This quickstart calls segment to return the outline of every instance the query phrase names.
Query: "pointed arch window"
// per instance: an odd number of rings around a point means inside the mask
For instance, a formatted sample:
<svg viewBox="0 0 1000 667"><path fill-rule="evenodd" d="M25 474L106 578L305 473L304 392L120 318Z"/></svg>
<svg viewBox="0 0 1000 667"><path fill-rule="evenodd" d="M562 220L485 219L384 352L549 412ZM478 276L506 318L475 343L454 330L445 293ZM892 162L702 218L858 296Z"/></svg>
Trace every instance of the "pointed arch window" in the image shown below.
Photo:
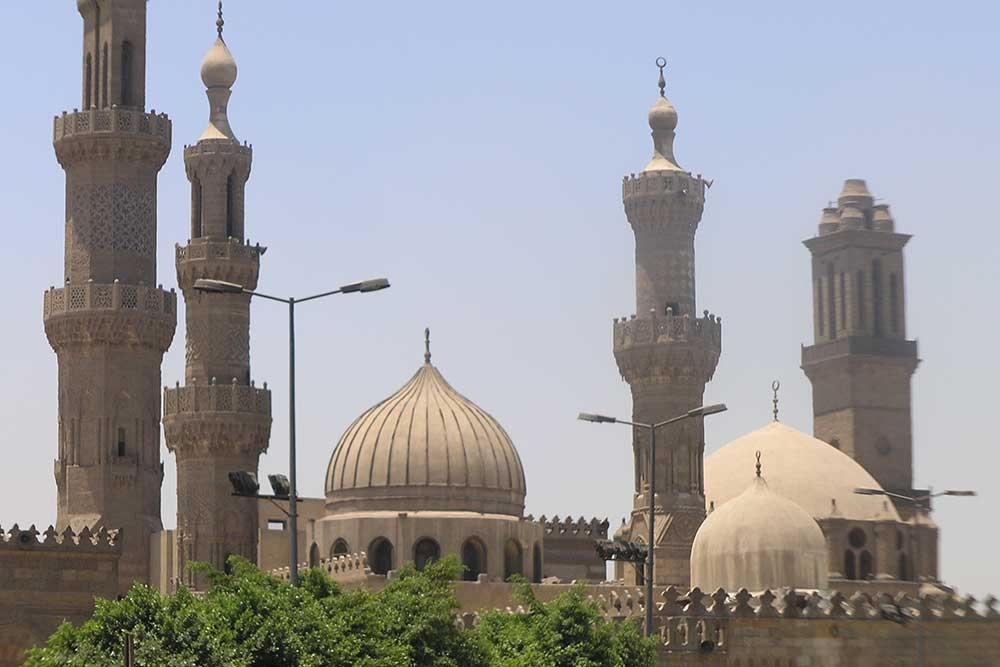
<svg viewBox="0 0 1000 667"><path fill-rule="evenodd" d="M487 569L486 552L485 546L481 540L475 537L466 540L462 547L461 552L462 562L464 566L463 580L468 581L477 581L480 574L485 573Z"/></svg>
<svg viewBox="0 0 1000 667"><path fill-rule="evenodd" d="M873 560L870 552L866 550L861 552L859 560L859 578L863 580L868 580L872 578L873 572Z"/></svg>
<svg viewBox="0 0 1000 667"><path fill-rule="evenodd" d="M203 202L203 191L202 186L198 177L194 176L191 181L192 193L192 219L191 238L199 238L203 236L203 223L202 218L203 214L202 210Z"/></svg>
<svg viewBox="0 0 1000 667"><path fill-rule="evenodd" d="M882 288L881 284L882 276L882 268L880 259L877 258L872 261L872 291L873 313L873 331L875 336L881 336L883 332L882 329Z"/></svg>
<svg viewBox="0 0 1000 667"><path fill-rule="evenodd" d="M227 179L226 190L226 234L227 238L233 238L236 236L235 231L235 216L234 214L235 194L234 190L235 184L234 174L230 174Z"/></svg>
<svg viewBox="0 0 1000 667"><path fill-rule="evenodd" d="M110 88L109 46L104 42L102 54L101 64L96 77L98 83L100 99L98 103L101 108L108 108L108 99Z"/></svg>
<svg viewBox="0 0 1000 667"><path fill-rule="evenodd" d="M825 335L824 308L824 304L822 282L820 278L817 278L815 282L816 304L818 335L821 337Z"/></svg>
<svg viewBox="0 0 1000 667"><path fill-rule="evenodd" d="M856 285L855 289L857 305L857 327L862 330L865 326L865 299L864 278L864 274L862 271L858 271L856 277Z"/></svg>
<svg viewBox="0 0 1000 667"><path fill-rule="evenodd" d="M122 107L130 107L134 105L135 101L133 93L134 69L134 49L130 41L124 41L121 46L121 91L120 103Z"/></svg>
<svg viewBox="0 0 1000 667"><path fill-rule="evenodd" d="M826 279L827 287L827 297L828 301L827 305L828 311L829 337L832 339L837 338L836 311L835 276L834 267L832 263L827 263L827 275Z"/></svg>
<svg viewBox="0 0 1000 667"><path fill-rule="evenodd" d="M116 453L118 457L126 457L126 428L118 428L117 433L117 440Z"/></svg>
<svg viewBox="0 0 1000 667"><path fill-rule="evenodd" d="M520 543L513 539L509 539L506 543L504 549L504 581L508 581L512 575L523 575L523 551Z"/></svg>
<svg viewBox="0 0 1000 667"><path fill-rule="evenodd" d="M86 57L85 72L84 110L89 110L93 105L93 86L94 82L93 75L93 56L89 52Z"/></svg>
<svg viewBox="0 0 1000 667"><path fill-rule="evenodd" d="M371 544L368 552L373 573L379 575L386 575L393 567L393 546L386 538L380 537L374 540Z"/></svg>
<svg viewBox="0 0 1000 667"><path fill-rule="evenodd" d="M857 573L855 556L853 550L847 549L844 554L844 577L848 580L853 580L857 579Z"/></svg>
<svg viewBox="0 0 1000 667"><path fill-rule="evenodd" d="M331 557L336 557L346 555L349 553L349 545L344 539L340 538L335 541L331 549Z"/></svg>
<svg viewBox="0 0 1000 667"><path fill-rule="evenodd" d="M890 329L893 333L898 333L900 328L899 290L899 283L897 274L894 273L890 275L889 284L889 307Z"/></svg>
<svg viewBox="0 0 1000 667"><path fill-rule="evenodd" d="M542 560L542 549L540 544L536 542L533 547L532 560L532 569L533 575L531 580L535 583L541 583L543 575Z"/></svg>

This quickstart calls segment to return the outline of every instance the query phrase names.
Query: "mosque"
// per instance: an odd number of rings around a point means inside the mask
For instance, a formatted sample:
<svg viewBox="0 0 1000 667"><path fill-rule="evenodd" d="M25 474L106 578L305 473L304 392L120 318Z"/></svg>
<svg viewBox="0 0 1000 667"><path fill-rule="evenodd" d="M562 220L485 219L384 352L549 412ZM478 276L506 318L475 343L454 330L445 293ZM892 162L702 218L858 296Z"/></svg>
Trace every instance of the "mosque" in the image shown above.
<svg viewBox="0 0 1000 667"><path fill-rule="evenodd" d="M237 138L228 116L238 66L225 41L223 11L201 72L209 101L208 128L182 153L192 192L189 237L175 248L177 284L186 304L184 380L163 388L160 364L176 333L177 293L157 283L157 177L172 148L171 122L165 114L145 110L146 0L76 0L84 23L82 107L54 118L54 148L66 176L65 271L63 282L44 292L43 328L58 359L57 525L40 535L36 528L0 530L0 664L18 665L23 648L42 642L61 620L84 621L96 597L113 597L140 581L166 592L205 585L187 567L196 560L222 567L234 553L288 578L287 503L235 497L228 473L255 472L270 439L272 396L266 383L257 384L250 370L250 294L198 290L197 281L216 280L255 289L264 248L246 242L244 197L252 167L253 147ZM802 368L813 385L814 435L774 419L705 457L705 426L697 416L662 427L654 461L646 429L633 428L634 473L633 510L611 538L654 550L655 621L666 665L793 665L892 664L1000 665L996 602L958 598L938 578L938 533L926 489L912 488L911 378L919 363L916 342L906 337L903 250L910 236L897 232L888 205L876 202L863 180L850 179L805 244L812 256L814 342L802 348ZM510 606L509 576L524 575L544 600L581 581L613 619L643 614L645 567L617 560L611 580L594 544L609 539L608 521L524 516L527 478L514 442L497 419L453 387L433 361L428 331L421 363L403 385L346 426L326 469L325 497L300 499L297 543L303 566L321 567L346 585L383 586L405 561L421 566L446 554L458 554L467 569L456 585L467 624L479 610ZM694 241L711 182L682 168L673 150L679 114L666 95L661 65L658 96L649 114L654 153L646 166L621 182L625 215L635 235L636 314L612 321L611 340L620 374L631 390L635 423L656 424L699 407L722 352L722 318L696 306ZM165 444L177 462L177 528L163 529L160 504L163 469L160 457L161 414ZM887 605L919 628L885 621Z"/></svg>

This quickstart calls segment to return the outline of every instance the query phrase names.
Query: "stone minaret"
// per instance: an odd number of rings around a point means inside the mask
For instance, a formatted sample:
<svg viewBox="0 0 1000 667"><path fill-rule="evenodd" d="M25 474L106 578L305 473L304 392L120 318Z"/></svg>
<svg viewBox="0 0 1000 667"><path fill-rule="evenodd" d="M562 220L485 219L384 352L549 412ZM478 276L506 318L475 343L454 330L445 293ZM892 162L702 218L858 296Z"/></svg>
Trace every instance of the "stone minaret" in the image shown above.
<svg viewBox="0 0 1000 667"><path fill-rule="evenodd" d="M162 529L160 510L162 467L160 459L160 365L175 331L175 295L156 286L156 215L158 174L171 149L171 123L165 115L145 112L146 0L76 0L84 21L82 109L55 118L54 146L58 160L66 173L65 284L44 294L45 333L58 358L58 455L55 466L58 500L57 529L101 526L122 531L123 553L119 573L120 589L149 580L149 535Z"/></svg>
<svg viewBox="0 0 1000 667"><path fill-rule="evenodd" d="M257 472L259 455L267 449L270 432L270 391L256 388L250 378L249 331L250 295L201 292L193 288L197 279L211 279L240 284L251 290L256 287L263 248L246 244L244 233L244 190L251 171L252 149L237 140L228 121L227 106L237 75L236 63L222 37L221 2L217 40L206 56L201 71L210 104L209 126L196 144L185 148L185 165L192 189L191 237L187 246L177 246L176 261L178 281L185 297L187 335L185 385L164 390L164 424L168 449L176 455L178 480L177 561L183 584L197 588L200 584L186 566L192 561L208 562L222 570L229 555L240 555L256 563L258 536L257 502L233 496L227 474L234 471Z"/></svg>
<svg viewBox="0 0 1000 667"><path fill-rule="evenodd" d="M863 179L847 180L836 205L824 209L817 236L804 242L812 255L814 314L814 345L802 349L802 367L813 386L814 436L844 451L865 467L885 489L910 494L912 483L911 379L918 362L916 342L906 338L903 249L910 237L895 232L888 205L875 203ZM898 509L908 515L910 509L903 502Z"/></svg>
<svg viewBox="0 0 1000 667"><path fill-rule="evenodd" d="M672 151L678 112L665 97L661 67L660 96L648 115L654 146L654 157L642 172L624 178L623 198L626 215L635 235L637 315L614 321L614 353L621 375L631 386L634 422L653 423L672 418L702 404L705 385L712 378L721 350L721 320L705 311L701 317L697 316L695 283L694 238L703 210L707 182L679 167ZM686 586L689 581L690 550L696 532L705 516L703 473L704 434L702 421L693 419L657 431L655 584ZM633 432L635 476L634 507L630 520L617 535L630 541L647 542L648 437L645 429ZM632 571L637 583L642 576Z"/></svg>

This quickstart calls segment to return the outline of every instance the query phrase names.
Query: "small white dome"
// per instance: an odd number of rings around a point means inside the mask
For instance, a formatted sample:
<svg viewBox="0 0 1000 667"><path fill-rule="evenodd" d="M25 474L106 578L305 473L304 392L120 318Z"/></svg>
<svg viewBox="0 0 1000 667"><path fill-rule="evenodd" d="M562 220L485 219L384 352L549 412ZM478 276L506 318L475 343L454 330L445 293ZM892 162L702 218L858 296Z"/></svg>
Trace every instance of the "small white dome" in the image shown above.
<svg viewBox="0 0 1000 667"><path fill-rule="evenodd" d="M755 477L741 494L710 514L703 523L695 537L691 554L691 583L705 591L713 591L719 588L734 591L744 588L752 591L790 587L801 589L823 589L828 584L828 566L827 545L822 531L809 514L795 503L773 492L763 478ZM744 460L743 469L746 474L751 459Z"/></svg>
<svg viewBox="0 0 1000 667"><path fill-rule="evenodd" d="M204 85L208 88L232 88L237 79L238 71L237 64L231 52L223 39L219 37L205 56L201 70L201 75Z"/></svg>
<svg viewBox="0 0 1000 667"><path fill-rule="evenodd" d="M752 481L747 475L747 462L752 461L756 451L761 451L767 466L767 483L774 492L795 503L816 520L832 516L864 521L880 519L900 521L898 511L882 497L854 494L856 488L882 489L880 485L859 463L833 446L780 422L772 422L766 426L743 436L724 446L706 459L704 469L706 502L720 509L728 502L742 493Z"/></svg>

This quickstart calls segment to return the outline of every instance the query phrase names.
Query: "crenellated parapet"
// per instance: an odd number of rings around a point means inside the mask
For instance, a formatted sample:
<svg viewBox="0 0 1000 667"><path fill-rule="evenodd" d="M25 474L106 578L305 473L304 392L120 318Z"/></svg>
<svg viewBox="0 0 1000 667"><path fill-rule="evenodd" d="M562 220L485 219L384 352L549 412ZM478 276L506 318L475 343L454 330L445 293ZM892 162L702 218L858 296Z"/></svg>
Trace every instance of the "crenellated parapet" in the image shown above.
<svg viewBox="0 0 1000 667"><path fill-rule="evenodd" d="M25 530L15 524L7 532L0 528L0 550L38 550L49 551L53 550L91 552L122 553L117 529L110 531L102 527L92 532L88 526L76 533L69 525L60 533L52 525L41 534L34 525Z"/></svg>
<svg viewBox="0 0 1000 667"><path fill-rule="evenodd" d="M49 342L56 352L73 345L86 344L126 345L145 347L162 352L169 348L176 328L176 295L173 290L121 283L101 284L91 282L84 284L71 284L61 288L50 287L44 294L43 319Z"/></svg>
<svg viewBox="0 0 1000 667"><path fill-rule="evenodd" d="M668 170L658 171L645 171L638 174L631 174L623 178L622 195L627 219L634 229L658 229L666 231L674 230L680 233L694 236L704 208L707 183L700 175L694 176L688 172Z"/></svg>
<svg viewBox="0 0 1000 667"><path fill-rule="evenodd" d="M722 319L706 310L703 317L691 317L687 314L676 315L669 311L662 316L652 311L642 316L615 319L613 325L614 352L622 378L630 384L704 384L711 380L721 353Z"/></svg>
<svg viewBox="0 0 1000 667"><path fill-rule="evenodd" d="M233 238L222 240L203 237L191 240L186 246L177 245L175 253L178 283L181 289L186 293L193 288L195 281L202 279L220 280L241 285L250 290L256 289L259 273L260 257L264 249L258 245L252 246Z"/></svg>
<svg viewBox="0 0 1000 667"><path fill-rule="evenodd" d="M543 528L547 539L556 538L563 536L581 536L594 539L606 539L609 526L608 518L602 519L592 518L588 520L581 516L577 520L570 516L560 519L558 515L549 519L543 514L537 521ZM535 521L534 517L530 514L526 520Z"/></svg>
<svg viewBox="0 0 1000 667"><path fill-rule="evenodd" d="M74 110L55 117L53 137L57 158L63 168L68 169L83 161L107 159L148 162L157 170L164 164L170 152L172 137L172 123L166 114L114 107L104 109Z"/></svg>

